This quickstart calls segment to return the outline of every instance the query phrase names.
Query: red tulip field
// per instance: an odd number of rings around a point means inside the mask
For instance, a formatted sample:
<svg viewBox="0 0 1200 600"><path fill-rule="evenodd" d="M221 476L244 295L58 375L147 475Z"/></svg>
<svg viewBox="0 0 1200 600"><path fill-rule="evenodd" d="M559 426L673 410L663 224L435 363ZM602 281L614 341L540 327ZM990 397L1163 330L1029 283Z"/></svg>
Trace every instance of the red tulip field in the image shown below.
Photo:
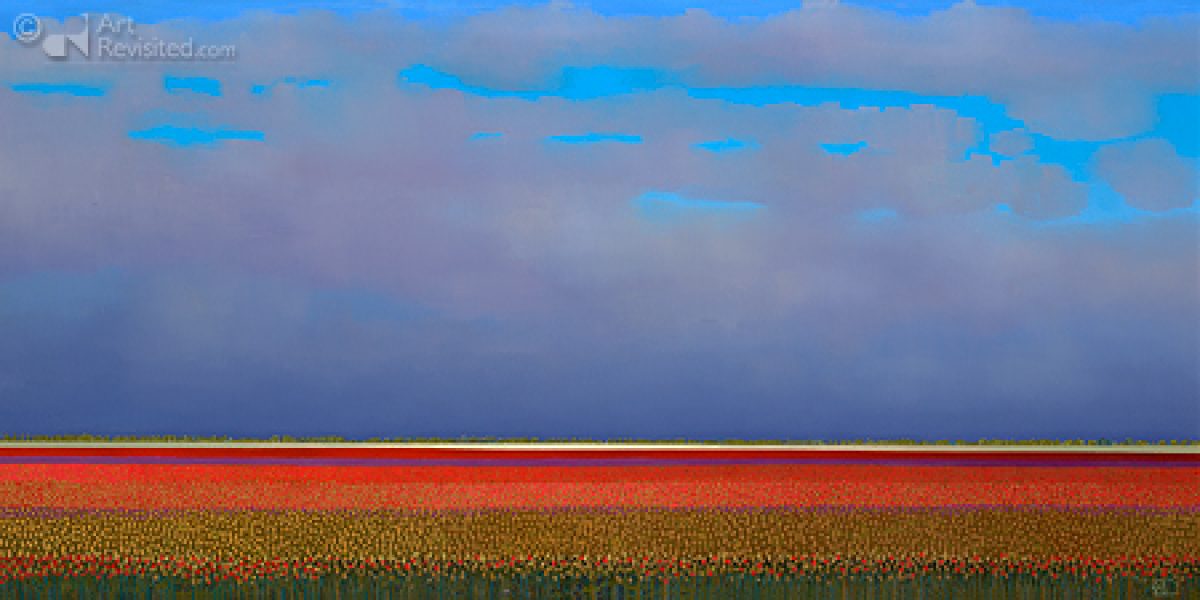
<svg viewBox="0 0 1200 600"><path fill-rule="evenodd" d="M0 596L23 598L725 598L1200 598L1200 456L1194 453L1117 452L734 449L544 449L393 447L7 447L0 449Z"/></svg>

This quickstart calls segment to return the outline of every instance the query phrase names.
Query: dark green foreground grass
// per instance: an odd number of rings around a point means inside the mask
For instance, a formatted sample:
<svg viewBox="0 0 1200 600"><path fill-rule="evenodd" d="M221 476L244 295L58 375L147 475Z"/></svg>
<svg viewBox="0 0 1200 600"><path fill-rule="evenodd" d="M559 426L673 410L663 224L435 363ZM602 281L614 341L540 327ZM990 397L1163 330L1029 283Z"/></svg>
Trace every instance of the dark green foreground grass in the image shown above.
<svg viewBox="0 0 1200 600"><path fill-rule="evenodd" d="M1194 600L1200 598L1200 588L1195 581L1120 576L1108 581L1065 576L1059 578L1020 576L925 577L902 581L868 576L823 577L757 577L743 574L665 579L640 577L617 579L599 577L459 575L453 577L401 576L294 578L242 582L224 581L214 582L192 581L171 577L154 579L134 576L109 578L50 578L0 583L0 597L18 599L312 599L483 599L682 600L741 598L760 600L880 600L901 599L948 600L1153 599Z"/></svg>

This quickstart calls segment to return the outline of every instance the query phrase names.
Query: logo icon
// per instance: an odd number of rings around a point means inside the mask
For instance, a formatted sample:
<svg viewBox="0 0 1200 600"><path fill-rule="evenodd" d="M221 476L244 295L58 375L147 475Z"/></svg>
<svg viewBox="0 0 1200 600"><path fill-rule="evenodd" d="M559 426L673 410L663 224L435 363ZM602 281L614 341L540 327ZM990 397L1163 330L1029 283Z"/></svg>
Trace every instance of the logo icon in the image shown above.
<svg viewBox="0 0 1200 600"><path fill-rule="evenodd" d="M14 20L12 29L14 35L17 40L23 43L31 43L37 40L41 36L42 28L40 19L34 14L24 13L17 16Z"/></svg>
<svg viewBox="0 0 1200 600"><path fill-rule="evenodd" d="M48 34L43 37L44 30L41 18L28 12L19 15L14 19L12 29L15 39L24 44L32 44L42 38L42 51L49 57L53 59L68 59L71 46L85 58L90 56L91 42L89 15L85 14L81 15L82 21L82 30L77 33L58 33Z"/></svg>
<svg viewBox="0 0 1200 600"><path fill-rule="evenodd" d="M82 31L74 34L48 34L42 44L43 52L52 59L68 59L69 49L68 43L76 49L84 58L89 57L90 51L90 39L89 16L84 13Z"/></svg>

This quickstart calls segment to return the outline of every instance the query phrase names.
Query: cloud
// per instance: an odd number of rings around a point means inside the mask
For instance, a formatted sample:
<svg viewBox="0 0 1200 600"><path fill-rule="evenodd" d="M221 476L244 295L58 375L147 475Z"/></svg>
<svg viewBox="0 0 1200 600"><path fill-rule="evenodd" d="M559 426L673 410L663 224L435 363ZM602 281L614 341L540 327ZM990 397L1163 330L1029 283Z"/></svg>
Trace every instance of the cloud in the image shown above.
<svg viewBox="0 0 1200 600"><path fill-rule="evenodd" d="M1162 211L1189 206L1199 198L1198 179L1200 175L1200 163L1195 158L1189 159L1179 156L1171 144L1161 139L1147 139L1126 143L1110 145L1099 150L1094 159L1097 174L1110 183L1117 192L1124 196L1130 205L1147 210Z"/></svg>
<svg viewBox="0 0 1200 600"><path fill-rule="evenodd" d="M997 153L1003 156L1011 158L1029 151L1033 148L1033 141L1027 133L1017 130L1009 130L995 133L991 137L990 144L990 148Z"/></svg>
<svg viewBox="0 0 1200 600"><path fill-rule="evenodd" d="M1059 166L1038 164L1032 157L1022 156L1014 161L1003 164L999 169L1010 176L998 182L999 193L1017 214L1039 219L1051 219L1064 217L1079 213L1088 205L1087 186L1072 180L1066 170Z"/></svg>

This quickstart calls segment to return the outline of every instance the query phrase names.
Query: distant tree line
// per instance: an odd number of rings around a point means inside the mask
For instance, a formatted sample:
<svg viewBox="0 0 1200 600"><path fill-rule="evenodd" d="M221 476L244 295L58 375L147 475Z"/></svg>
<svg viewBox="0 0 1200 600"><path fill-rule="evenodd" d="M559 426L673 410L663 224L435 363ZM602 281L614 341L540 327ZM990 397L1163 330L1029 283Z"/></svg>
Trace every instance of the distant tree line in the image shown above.
<svg viewBox="0 0 1200 600"><path fill-rule="evenodd" d="M246 443L391 443L395 444L470 443L491 444L572 443L619 444L713 444L750 446L755 445L818 445L829 446L852 445L923 445L946 446L950 445L973 446L1003 445L1010 446L1102 446L1119 445L1142 446L1200 446L1200 439L1140 440L1129 438L1118 440L1104 438L1094 439L1012 439L988 438L975 440L864 439L823 440L819 439L699 439L679 438L663 439L641 438L618 438L598 439L574 437L502 437L480 436L438 437L389 437L347 438L335 435L321 436L274 435L268 438L192 435L103 435L80 433L49 435L25 434L0 434L0 442L69 442Z"/></svg>

